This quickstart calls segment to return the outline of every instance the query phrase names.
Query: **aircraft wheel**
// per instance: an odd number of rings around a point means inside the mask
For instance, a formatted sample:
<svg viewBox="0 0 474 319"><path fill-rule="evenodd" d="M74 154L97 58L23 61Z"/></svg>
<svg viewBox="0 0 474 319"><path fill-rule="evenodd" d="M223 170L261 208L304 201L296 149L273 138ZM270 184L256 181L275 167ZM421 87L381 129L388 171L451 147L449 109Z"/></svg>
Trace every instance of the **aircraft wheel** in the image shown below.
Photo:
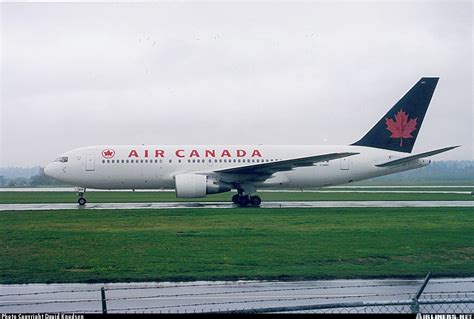
<svg viewBox="0 0 474 319"><path fill-rule="evenodd" d="M81 206L84 206L86 203L86 199L82 197L81 196L78 200L78 204Z"/></svg>
<svg viewBox="0 0 474 319"><path fill-rule="evenodd" d="M236 204L239 204L240 195L238 194L236 194L232 196L232 202Z"/></svg>
<svg viewBox="0 0 474 319"><path fill-rule="evenodd" d="M249 197L245 195L244 196L240 196L239 201L239 205L242 207L244 207L248 205L249 203Z"/></svg>
<svg viewBox="0 0 474 319"><path fill-rule="evenodd" d="M250 199L251 204L254 206L260 206L261 202L261 198L258 196L252 196Z"/></svg>

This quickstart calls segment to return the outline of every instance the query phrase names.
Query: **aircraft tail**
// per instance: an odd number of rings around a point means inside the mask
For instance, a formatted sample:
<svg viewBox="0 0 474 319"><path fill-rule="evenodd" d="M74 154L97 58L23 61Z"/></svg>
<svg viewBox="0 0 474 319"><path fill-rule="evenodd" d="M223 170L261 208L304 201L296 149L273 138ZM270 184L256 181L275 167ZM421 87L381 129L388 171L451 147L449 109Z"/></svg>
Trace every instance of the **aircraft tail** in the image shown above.
<svg viewBox="0 0 474 319"><path fill-rule="evenodd" d="M423 77L376 123L376 125L358 141L351 145L365 146L402 152L411 153L428 107L439 79L438 77Z"/></svg>

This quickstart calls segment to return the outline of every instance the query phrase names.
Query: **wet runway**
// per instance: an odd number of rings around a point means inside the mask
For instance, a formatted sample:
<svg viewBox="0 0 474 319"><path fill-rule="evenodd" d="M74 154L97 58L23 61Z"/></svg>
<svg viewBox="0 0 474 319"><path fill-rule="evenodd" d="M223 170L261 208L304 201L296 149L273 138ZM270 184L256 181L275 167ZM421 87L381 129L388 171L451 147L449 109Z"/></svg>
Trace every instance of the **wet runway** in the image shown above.
<svg viewBox="0 0 474 319"><path fill-rule="evenodd" d="M14 313L49 312L102 312L101 287L105 288L106 305L109 313L143 312L150 313L183 313L253 309L262 309L270 307L319 305L326 308L326 312L334 310L329 306L344 303L346 307L339 307L340 312L358 311L346 305L353 303L366 303L371 302L380 303L409 301L414 297L424 280L389 280L341 280L284 282L280 281L248 281L168 283L151 282L147 283L85 284L48 284L0 285L0 312ZM421 308L426 312L449 311L459 313L471 313L474 309L472 294L472 286L474 278L460 278L458 279L431 279L425 289L420 300L467 300L462 306L445 304L434 308ZM387 307L369 309L359 306L359 311L374 312L378 313L396 311L408 313L411 307L406 304L395 309Z"/></svg>
<svg viewBox="0 0 474 319"><path fill-rule="evenodd" d="M154 203L88 203L84 206L80 206L75 203L34 204L0 204L0 211L24 211L47 210L66 210L89 209L181 209L188 208L199 209L197 208L223 209L236 208L236 205L228 202L158 202ZM271 202L270 201L261 203L261 208L323 208L334 207L338 208L357 207L431 207L474 207L474 201L285 201L279 202L275 201Z"/></svg>

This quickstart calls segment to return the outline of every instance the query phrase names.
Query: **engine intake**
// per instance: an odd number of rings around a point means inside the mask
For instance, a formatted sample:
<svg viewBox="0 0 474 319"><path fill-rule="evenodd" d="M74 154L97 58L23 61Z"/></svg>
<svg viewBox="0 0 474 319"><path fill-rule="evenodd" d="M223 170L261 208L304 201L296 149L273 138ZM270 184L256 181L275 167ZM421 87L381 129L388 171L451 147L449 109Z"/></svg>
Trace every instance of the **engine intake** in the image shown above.
<svg viewBox="0 0 474 319"><path fill-rule="evenodd" d="M208 194L213 194L225 192L232 190L229 184L213 179L208 178L206 175L195 174L191 173L183 173L175 176L175 181L176 197L181 198L197 198L204 197Z"/></svg>

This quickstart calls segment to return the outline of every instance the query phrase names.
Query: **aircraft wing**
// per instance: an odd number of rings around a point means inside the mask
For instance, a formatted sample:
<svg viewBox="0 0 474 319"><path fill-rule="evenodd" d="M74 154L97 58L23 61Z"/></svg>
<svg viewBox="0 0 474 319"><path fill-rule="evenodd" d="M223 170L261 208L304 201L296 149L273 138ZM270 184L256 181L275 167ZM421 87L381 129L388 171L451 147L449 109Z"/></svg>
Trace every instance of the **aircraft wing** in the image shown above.
<svg viewBox="0 0 474 319"><path fill-rule="evenodd" d="M418 159L434 155L451 150L460 146L460 145L456 146L453 146L435 150L409 156L403 158L390 161L380 164L375 165L378 167L383 167L399 165Z"/></svg>
<svg viewBox="0 0 474 319"><path fill-rule="evenodd" d="M242 175L264 175L268 176L278 172L291 170L297 167L311 166L316 163L342 158L359 154L355 152L343 152L339 153L333 153L311 156L271 162L260 163L237 167L214 170L213 173L220 173Z"/></svg>

